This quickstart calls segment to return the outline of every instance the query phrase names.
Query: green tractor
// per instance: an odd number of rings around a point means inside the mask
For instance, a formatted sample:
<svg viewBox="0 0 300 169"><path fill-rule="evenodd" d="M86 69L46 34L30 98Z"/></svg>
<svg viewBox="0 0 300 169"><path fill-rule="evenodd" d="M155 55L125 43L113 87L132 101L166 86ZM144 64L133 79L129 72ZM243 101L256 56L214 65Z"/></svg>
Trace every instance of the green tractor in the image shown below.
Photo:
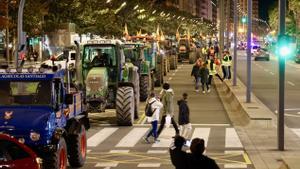
<svg viewBox="0 0 300 169"><path fill-rule="evenodd" d="M88 112L103 112L107 108L116 108L116 120L118 125L128 126L133 125L134 119L138 118L139 102L139 77L136 66L128 66L125 60L124 50L124 45L120 40L96 39L88 41L84 46L81 61L76 60L77 79L84 89Z"/></svg>
<svg viewBox="0 0 300 169"><path fill-rule="evenodd" d="M147 98L150 93L154 88L154 86L152 84L151 74L150 67L150 62L145 60L144 51L145 47L146 46L142 43L135 42L137 43L126 42L125 45L124 51L126 60L128 60L132 63L139 68L138 70L140 82L139 85L140 83L139 89L140 87L140 101L146 101Z"/></svg>
<svg viewBox="0 0 300 169"><path fill-rule="evenodd" d="M163 84L164 80L163 78L164 74L164 60L163 55L158 52L158 50L159 50L156 42L150 42L152 43L147 43L145 48L144 51L145 60L150 62L150 66L151 74L152 78L153 86L158 87L159 87Z"/></svg>

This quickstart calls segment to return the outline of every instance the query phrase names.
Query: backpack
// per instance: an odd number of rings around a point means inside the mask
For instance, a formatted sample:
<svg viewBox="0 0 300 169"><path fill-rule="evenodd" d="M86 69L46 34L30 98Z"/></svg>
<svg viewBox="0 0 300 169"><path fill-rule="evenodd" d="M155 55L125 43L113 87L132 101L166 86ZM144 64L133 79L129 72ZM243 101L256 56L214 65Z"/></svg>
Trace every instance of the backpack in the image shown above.
<svg viewBox="0 0 300 169"><path fill-rule="evenodd" d="M145 115L148 117L152 117L153 114L155 110L155 108L152 112L152 104L157 101L152 101L154 102L148 103L146 104L145 111Z"/></svg>

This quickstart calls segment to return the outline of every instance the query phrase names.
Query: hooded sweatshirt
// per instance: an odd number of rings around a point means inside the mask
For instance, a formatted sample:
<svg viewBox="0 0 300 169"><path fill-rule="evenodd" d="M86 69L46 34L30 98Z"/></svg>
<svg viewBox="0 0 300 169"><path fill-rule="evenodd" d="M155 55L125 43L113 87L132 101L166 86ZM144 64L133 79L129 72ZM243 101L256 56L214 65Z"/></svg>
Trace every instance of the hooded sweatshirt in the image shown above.
<svg viewBox="0 0 300 169"><path fill-rule="evenodd" d="M173 89L169 88L171 89L165 90L164 89L161 93L161 98L163 106L163 108L162 115L164 116L169 114L172 118L174 115L174 109L173 100L174 94Z"/></svg>

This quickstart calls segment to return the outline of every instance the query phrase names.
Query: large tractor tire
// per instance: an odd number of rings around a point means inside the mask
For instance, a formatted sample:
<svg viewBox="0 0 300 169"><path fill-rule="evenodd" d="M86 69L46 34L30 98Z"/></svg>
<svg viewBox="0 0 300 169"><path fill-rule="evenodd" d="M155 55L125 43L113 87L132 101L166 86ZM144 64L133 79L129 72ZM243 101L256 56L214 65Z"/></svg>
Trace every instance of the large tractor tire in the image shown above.
<svg viewBox="0 0 300 169"><path fill-rule="evenodd" d="M43 169L67 169L67 148L66 143L63 137L61 137L57 144L58 144L57 149L55 152L49 152L45 158L43 160Z"/></svg>
<svg viewBox="0 0 300 169"><path fill-rule="evenodd" d="M116 116L117 124L121 126L132 126L134 121L134 117L135 105L134 100L135 102L135 94L133 88L128 86L126 86L118 88L117 92L116 101Z"/></svg>
<svg viewBox="0 0 300 169"><path fill-rule="evenodd" d="M86 159L87 147L87 142L86 131L84 125L81 125L80 133L79 133L75 135L70 135L70 137L68 139L68 156L69 164L73 167L77 167L75 168L82 167L84 164Z"/></svg>
<svg viewBox="0 0 300 169"><path fill-rule="evenodd" d="M141 76L140 81L140 101L146 101L146 100L148 97L149 91L151 90L149 90L151 86L149 76Z"/></svg>
<svg viewBox="0 0 300 169"><path fill-rule="evenodd" d="M175 70L176 68L176 62L175 64L176 60L176 56L175 55L171 55L170 58L170 68L171 70Z"/></svg>

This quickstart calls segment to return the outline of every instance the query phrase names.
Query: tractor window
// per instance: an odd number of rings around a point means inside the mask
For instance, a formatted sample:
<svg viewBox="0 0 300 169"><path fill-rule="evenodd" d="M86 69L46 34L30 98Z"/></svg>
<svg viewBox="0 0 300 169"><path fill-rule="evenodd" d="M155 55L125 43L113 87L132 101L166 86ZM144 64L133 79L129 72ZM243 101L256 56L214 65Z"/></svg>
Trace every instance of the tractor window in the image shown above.
<svg viewBox="0 0 300 169"><path fill-rule="evenodd" d="M87 66L88 65L91 67L104 67L117 66L117 61L115 47L113 46L105 46L101 45L101 46L94 45L92 46L85 46L84 50L83 61L83 66Z"/></svg>
<svg viewBox="0 0 300 169"><path fill-rule="evenodd" d="M51 101L51 82L47 81L35 82L36 81L31 82L23 81L14 81L10 82L6 81L2 81L0 84L0 104L3 105L49 105Z"/></svg>

